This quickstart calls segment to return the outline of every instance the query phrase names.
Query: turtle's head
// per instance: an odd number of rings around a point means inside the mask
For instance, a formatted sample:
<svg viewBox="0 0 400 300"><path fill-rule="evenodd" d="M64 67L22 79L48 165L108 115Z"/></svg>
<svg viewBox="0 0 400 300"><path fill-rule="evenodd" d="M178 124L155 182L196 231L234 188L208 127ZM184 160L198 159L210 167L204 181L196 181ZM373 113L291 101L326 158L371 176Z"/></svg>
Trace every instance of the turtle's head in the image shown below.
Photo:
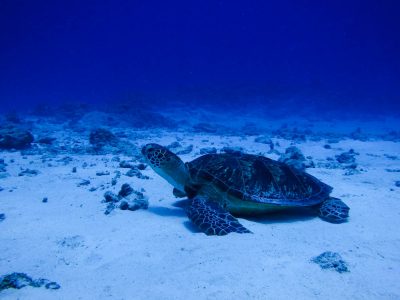
<svg viewBox="0 0 400 300"><path fill-rule="evenodd" d="M167 148L157 144L151 143L146 145L142 149L142 153L146 161L152 168L152 169L176 188L181 191L184 191L184 186L188 183L189 179L189 174L186 166L182 160L175 154L167 149Z"/></svg>

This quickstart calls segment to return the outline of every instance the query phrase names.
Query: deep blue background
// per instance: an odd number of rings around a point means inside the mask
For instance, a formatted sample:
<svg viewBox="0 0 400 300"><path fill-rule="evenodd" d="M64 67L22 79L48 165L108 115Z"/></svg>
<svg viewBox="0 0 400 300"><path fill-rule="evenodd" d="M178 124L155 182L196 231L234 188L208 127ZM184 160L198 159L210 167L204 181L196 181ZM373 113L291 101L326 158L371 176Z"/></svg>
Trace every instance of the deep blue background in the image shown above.
<svg viewBox="0 0 400 300"><path fill-rule="evenodd" d="M286 99L296 99L301 106L305 98L321 106L334 107L346 105L346 109L394 112L400 108L400 17L400 1L393 0L375 1L362 0L336 1L100 1L42 1L0 0L0 101L8 108L27 107L39 102L85 101L96 102L135 98L139 93L169 100L181 98L186 101L230 101L257 97L261 99L278 99L284 103Z"/></svg>

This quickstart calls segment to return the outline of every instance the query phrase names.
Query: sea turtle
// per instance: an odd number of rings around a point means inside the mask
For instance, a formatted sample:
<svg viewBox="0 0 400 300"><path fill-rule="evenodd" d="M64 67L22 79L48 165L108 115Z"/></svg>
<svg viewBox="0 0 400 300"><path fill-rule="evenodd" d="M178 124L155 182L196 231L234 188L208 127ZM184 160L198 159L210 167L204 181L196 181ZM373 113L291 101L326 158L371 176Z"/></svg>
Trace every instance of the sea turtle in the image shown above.
<svg viewBox="0 0 400 300"><path fill-rule="evenodd" d="M188 216L199 229L208 235L224 235L231 232L244 233L251 233L232 215L244 215L253 216L273 211L296 207L312 207L321 218L332 223L342 223L348 218L349 207L341 200L329 196L333 188L311 175L280 162L261 156L237 152L216 154L206 154L186 164L176 155L163 146L152 143L145 145L141 152L152 169L174 186L174 195L178 197L188 197L191 203L186 210Z"/></svg>

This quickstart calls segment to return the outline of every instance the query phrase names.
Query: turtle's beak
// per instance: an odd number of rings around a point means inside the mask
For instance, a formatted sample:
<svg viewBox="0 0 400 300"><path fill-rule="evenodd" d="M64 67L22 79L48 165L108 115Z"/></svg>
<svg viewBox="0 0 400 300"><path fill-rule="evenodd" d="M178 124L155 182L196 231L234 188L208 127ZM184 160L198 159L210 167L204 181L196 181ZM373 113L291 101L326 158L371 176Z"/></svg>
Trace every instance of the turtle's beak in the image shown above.
<svg viewBox="0 0 400 300"><path fill-rule="evenodd" d="M146 157L147 149L147 145L146 145L142 147L141 151L142 155Z"/></svg>

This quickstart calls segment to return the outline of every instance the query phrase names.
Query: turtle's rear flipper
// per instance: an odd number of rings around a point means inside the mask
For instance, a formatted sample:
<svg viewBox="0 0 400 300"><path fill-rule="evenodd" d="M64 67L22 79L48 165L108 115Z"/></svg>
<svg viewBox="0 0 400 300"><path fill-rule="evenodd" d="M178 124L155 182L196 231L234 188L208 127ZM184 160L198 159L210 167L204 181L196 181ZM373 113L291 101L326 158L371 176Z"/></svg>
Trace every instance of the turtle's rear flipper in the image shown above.
<svg viewBox="0 0 400 300"><path fill-rule="evenodd" d="M203 232L208 235L225 235L232 232L241 233L252 233L239 223L237 219L232 216L229 212L225 210L216 202L212 201L205 197L196 196L192 201L191 205L186 210L188 216L193 223Z"/></svg>
<svg viewBox="0 0 400 300"><path fill-rule="evenodd" d="M181 191L176 188L174 188L173 191L173 195L177 198L182 198L187 197L186 193L185 193Z"/></svg>
<svg viewBox="0 0 400 300"><path fill-rule="evenodd" d="M345 221L346 221L349 216L349 212L350 208L342 201L341 200L336 198L330 197L330 198L326 200L320 205L319 210L319 216L323 219L329 222L334 223L341 223Z"/></svg>

